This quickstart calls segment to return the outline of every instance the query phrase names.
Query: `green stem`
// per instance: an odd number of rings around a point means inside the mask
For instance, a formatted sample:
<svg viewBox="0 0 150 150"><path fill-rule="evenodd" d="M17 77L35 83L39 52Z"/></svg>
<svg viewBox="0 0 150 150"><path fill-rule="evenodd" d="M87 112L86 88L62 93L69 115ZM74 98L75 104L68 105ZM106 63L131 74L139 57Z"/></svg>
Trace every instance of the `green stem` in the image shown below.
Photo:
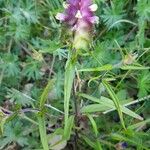
<svg viewBox="0 0 150 150"><path fill-rule="evenodd" d="M45 119L44 115L39 114L38 118L39 126L40 137L43 147L44 150L49 150L47 136L46 132Z"/></svg>

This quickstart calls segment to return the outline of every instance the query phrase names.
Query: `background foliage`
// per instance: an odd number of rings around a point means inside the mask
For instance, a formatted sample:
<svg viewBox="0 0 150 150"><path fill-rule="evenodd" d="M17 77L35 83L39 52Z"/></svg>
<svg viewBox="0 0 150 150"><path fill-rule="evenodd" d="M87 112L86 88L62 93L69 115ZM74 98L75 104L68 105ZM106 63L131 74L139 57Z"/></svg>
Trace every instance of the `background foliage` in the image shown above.
<svg viewBox="0 0 150 150"><path fill-rule="evenodd" d="M68 55L70 44L67 31L55 18L55 15L63 10L63 0L0 0L0 131L1 135L0 140L0 149L10 150L11 149L42 149L39 129L41 110L45 112L44 120L46 125L45 129L50 149L61 149L65 147L65 149L94 149L98 150L103 149L118 149L135 149L139 150L146 149L150 149L149 110L150 104L149 100L150 96L150 21L150 0L95 0L99 7L98 11L96 12L100 19L100 23L95 28L94 37L90 50L81 52L76 68L76 72L70 106L70 114L75 115L77 120L70 125L70 135L67 140L62 138L62 133L64 121L63 107L64 87L64 78L65 66ZM123 119L126 129L124 130L121 125L119 117L119 111L111 110L115 108L111 100L115 103L119 102L120 111L128 115L123 115ZM75 112L74 103L76 98L78 105L78 112ZM132 112L122 107L125 104ZM107 63L113 67L113 69L108 69ZM101 82L104 78L107 82L105 83ZM143 121L138 120L141 116Z"/></svg>

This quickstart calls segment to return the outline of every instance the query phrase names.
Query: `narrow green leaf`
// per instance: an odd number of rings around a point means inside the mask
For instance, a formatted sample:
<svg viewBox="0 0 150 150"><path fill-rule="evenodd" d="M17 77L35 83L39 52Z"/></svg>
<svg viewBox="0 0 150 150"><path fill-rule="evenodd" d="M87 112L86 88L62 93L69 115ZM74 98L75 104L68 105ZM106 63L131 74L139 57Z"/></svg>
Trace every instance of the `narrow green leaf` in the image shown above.
<svg viewBox="0 0 150 150"><path fill-rule="evenodd" d="M121 110L121 111L130 116L139 120L143 120L143 118L139 115L127 108L123 106L120 106Z"/></svg>
<svg viewBox="0 0 150 150"><path fill-rule="evenodd" d="M105 65L101 67L93 68L88 68L77 70L80 72L89 72L102 71L108 71L113 69L113 66L109 64L107 65Z"/></svg>
<svg viewBox="0 0 150 150"><path fill-rule="evenodd" d="M89 115L87 115L92 125L94 132L97 138L98 132L98 131L96 123L92 116L88 114Z"/></svg>
<svg viewBox="0 0 150 150"><path fill-rule="evenodd" d="M137 24L129 20L124 19L120 19L122 20L119 20L113 23L109 28L109 30L115 26L116 24L121 23L127 23L131 24L135 26L137 26Z"/></svg>
<svg viewBox="0 0 150 150"><path fill-rule="evenodd" d="M118 112L120 119L122 125L125 130L126 130L125 124L124 123L123 116L119 102L119 100L115 93L114 92L111 87L107 82L103 80L103 82L102 80L103 84L106 88L113 101L116 108Z"/></svg>
<svg viewBox="0 0 150 150"><path fill-rule="evenodd" d="M148 120L145 120L141 122L134 124L128 127L128 129L135 129L145 125L148 123L150 123L150 119L146 119Z"/></svg>
<svg viewBox="0 0 150 150"><path fill-rule="evenodd" d="M64 91L64 104L65 120L65 126L67 126L69 114L69 104L71 93L73 81L75 74L75 64L71 62L73 61L70 59L69 59L67 63L66 69L65 72Z"/></svg>
<svg viewBox="0 0 150 150"><path fill-rule="evenodd" d="M47 99L48 95L50 91L50 89L51 91L54 85L55 80L53 79L54 80L50 80L47 85L42 94L40 98L40 108L41 110L44 106Z"/></svg>
<svg viewBox="0 0 150 150"><path fill-rule="evenodd" d="M82 137L86 143L90 146L95 149L95 143L92 141L86 136L81 135L83 136Z"/></svg>
<svg viewBox="0 0 150 150"><path fill-rule="evenodd" d="M83 107L82 106L81 113L87 113L98 112L102 112L109 109L111 107L107 107L101 104L90 104L92 105L88 105Z"/></svg>
<svg viewBox="0 0 150 150"><path fill-rule="evenodd" d="M98 150L102 150L101 144L100 143L97 138L98 134L97 124L96 123L92 116L88 114L89 115L87 115L92 125L96 138L96 142L95 149Z"/></svg>
<svg viewBox="0 0 150 150"><path fill-rule="evenodd" d="M47 99L49 92L52 88L54 84L54 80L50 80L44 90L40 98L40 106L39 106L41 110L40 114L39 112L37 119L38 118L39 125L39 129L41 141L43 146L44 150L49 150L49 148L48 144L46 131L45 118L44 116L46 115L42 112L45 105L45 103Z"/></svg>
<svg viewBox="0 0 150 150"><path fill-rule="evenodd" d="M20 114L19 116L24 119L32 123L32 124L39 125L38 123L24 114Z"/></svg>
<svg viewBox="0 0 150 150"><path fill-rule="evenodd" d="M101 101L102 97L99 99L89 95L82 93L80 93L79 96L83 97L97 103L101 103Z"/></svg>
<svg viewBox="0 0 150 150"><path fill-rule="evenodd" d="M64 136L65 140L69 140L70 138L71 133L73 125L74 125L74 116L70 116L67 121L67 123L64 130Z"/></svg>
<svg viewBox="0 0 150 150"><path fill-rule="evenodd" d="M93 104L94 107L93 112L98 112L96 111L100 108L101 109L106 108L105 112L106 111L110 109L115 110L116 110L116 108L113 101L111 99L101 96L100 99L90 96L86 94L79 94L79 96L81 96L90 100L94 102L99 103L99 104ZM134 112L124 106L120 105L121 111L126 114L134 118L141 120L143 120L143 118ZM88 106L85 106L85 108L84 106L82 110L81 108L82 113L84 113L84 110L87 111ZM93 106L89 106L89 109L90 107L89 112L91 111L92 113L92 110L90 110L91 108ZM100 105L101 105L99 108L97 107Z"/></svg>
<svg viewBox="0 0 150 150"><path fill-rule="evenodd" d="M150 67L138 66L124 65L126 66L122 66L121 69L124 70L143 70L150 69Z"/></svg>
<svg viewBox="0 0 150 150"><path fill-rule="evenodd" d="M98 139L96 139L96 148L94 149L98 150L102 150L102 147Z"/></svg>
<svg viewBox="0 0 150 150"><path fill-rule="evenodd" d="M48 142L47 138L46 129L45 122L45 118L43 114L38 114L38 115L37 119L38 117L39 127L40 137L43 147L44 150L49 150Z"/></svg>

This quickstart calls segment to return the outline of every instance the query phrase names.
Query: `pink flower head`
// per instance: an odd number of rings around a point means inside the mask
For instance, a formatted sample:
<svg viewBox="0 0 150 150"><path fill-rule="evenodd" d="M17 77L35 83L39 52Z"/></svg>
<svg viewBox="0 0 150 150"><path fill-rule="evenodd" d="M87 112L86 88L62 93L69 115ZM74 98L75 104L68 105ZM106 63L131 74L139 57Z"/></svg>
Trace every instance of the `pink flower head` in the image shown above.
<svg viewBox="0 0 150 150"><path fill-rule="evenodd" d="M89 41L89 37L92 30L93 25L96 23L98 23L99 18L96 16L94 16L94 13L97 9L97 5L96 4L92 4L92 1L90 0L67 0L67 2L63 4L65 9L65 12L63 13L58 13L56 16L56 18L62 22L64 22L70 27L72 31L75 31L74 43L74 47L77 48L84 48L86 47L85 44L87 45L86 42ZM84 40L84 44L83 44L83 38ZM83 45L81 47L78 45ZM79 42L79 41L82 42L81 44ZM81 39L82 37L82 41Z"/></svg>

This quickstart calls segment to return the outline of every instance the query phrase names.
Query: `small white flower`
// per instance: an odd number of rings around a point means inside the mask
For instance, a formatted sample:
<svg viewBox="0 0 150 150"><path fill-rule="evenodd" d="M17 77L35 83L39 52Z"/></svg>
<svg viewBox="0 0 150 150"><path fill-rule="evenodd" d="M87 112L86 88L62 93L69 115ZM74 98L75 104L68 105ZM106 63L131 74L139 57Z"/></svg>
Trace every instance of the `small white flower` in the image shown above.
<svg viewBox="0 0 150 150"><path fill-rule="evenodd" d="M90 18L90 22L93 24L99 24L99 17L95 16L91 17Z"/></svg>
<svg viewBox="0 0 150 150"><path fill-rule="evenodd" d="M58 14L54 17L58 20L63 21L65 20L65 15L62 13L57 13Z"/></svg>
<svg viewBox="0 0 150 150"><path fill-rule="evenodd" d="M64 2L63 3L63 7L66 9L68 9L69 5L68 3Z"/></svg>
<svg viewBox="0 0 150 150"><path fill-rule="evenodd" d="M79 10L78 10L75 16L76 18L81 19L82 17L81 11Z"/></svg>
<svg viewBox="0 0 150 150"><path fill-rule="evenodd" d="M94 12L98 9L98 5L96 4L91 4L93 5L89 6L89 9L93 12Z"/></svg>

